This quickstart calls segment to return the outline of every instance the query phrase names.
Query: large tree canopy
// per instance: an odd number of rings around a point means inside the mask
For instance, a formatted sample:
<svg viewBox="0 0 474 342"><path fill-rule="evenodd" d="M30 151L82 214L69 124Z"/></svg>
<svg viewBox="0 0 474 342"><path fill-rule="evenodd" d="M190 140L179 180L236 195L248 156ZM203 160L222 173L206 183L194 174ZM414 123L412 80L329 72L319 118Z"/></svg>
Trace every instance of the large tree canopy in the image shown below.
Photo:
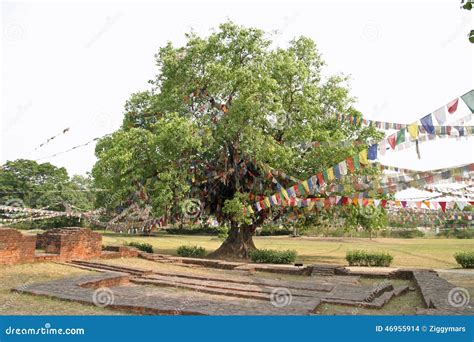
<svg viewBox="0 0 474 342"><path fill-rule="evenodd" d="M125 116L121 129L100 141L96 148L97 162L93 169L93 175L98 186L111 190L100 194L98 204L112 210L125 205L139 193L141 204L150 206L154 215L178 213L186 199L195 198L201 202L203 213L214 215L221 223L228 221L231 227L228 238L214 254L245 257L249 249L255 248L251 238L255 228L266 220L278 218L285 214L284 208L270 216L265 210L248 217L243 215L244 204L250 204L255 196L275 193L279 185L288 186L293 184L291 179L268 177L268 167L281 171L298 179L305 179L339 162L381 136L374 128L336 120L335 113L343 113L361 117L360 113L352 107L353 99L349 93L346 75L322 77L324 63L315 43L310 38L300 37L290 42L287 48L273 48L270 38L260 29L242 27L227 21L216 32L207 37L201 37L193 33L186 35L187 43L182 47L176 47L170 42L155 55L159 74L151 81L152 89L144 92L133 94L125 106ZM328 142L317 148L308 148L308 142ZM366 168L359 172L376 173L376 169Z"/></svg>
<svg viewBox="0 0 474 342"><path fill-rule="evenodd" d="M34 208L44 208L61 211L70 209L79 210L93 210L95 198L90 177L77 176L69 177L65 168L60 168L48 163L38 163L31 160L19 159L14 161L7 161L0 169L0 204L11 206ZM59 226L78 225L77 219L63 218L53 218L45 225L54 226ZM45 222L36 221L40 226ZM36 226L29 223L25 226Z"/></svg>

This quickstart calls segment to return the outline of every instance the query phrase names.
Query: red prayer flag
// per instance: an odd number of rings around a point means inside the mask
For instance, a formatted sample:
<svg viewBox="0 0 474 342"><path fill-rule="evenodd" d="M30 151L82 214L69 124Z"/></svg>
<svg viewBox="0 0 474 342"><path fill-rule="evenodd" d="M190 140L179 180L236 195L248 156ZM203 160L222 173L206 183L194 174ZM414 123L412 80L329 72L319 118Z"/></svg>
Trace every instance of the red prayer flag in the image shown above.
<svg viewBox="0 0 474 342"><path fill-rule="evenodd" d="M381 200L380 204L384 209L386 207L387 201L388 200L383 199L384 200Z"/></svg>
<svg viewBox="0 0 474 342"><path fill-rule="evenodd" d="M387 139L389 143L393 150L395 148L396 144L396 134L391 134L393 135L390 135Z"/></svg>
<svg viewBox="0 0 474 342"><path fill-rule="evenodd" d="M324 180L323 175L321 172L317 174L317 176L320 186L325 183Z"/></svg>
<svg viewBox="0 0 474 342"><path fill-rule="evenodd" d="M447 104L447 109L450 114L452 114L457 110L458 102L459 98L456 98L456 99Z"/></svg>
<svg viewBox="0 0 474 342"><path fill-rule="evenodd" d="M439 202L439 206L440 205L443 212L445 212L446 206L446 202Z"/></svg>
<svg viewBox="0 0 474 342"><path fill-rule="evenodd" d="M349 156L346 160L346 162L348 169L352 172L356 171L355 170L352 158L350 157Z"/></svg>

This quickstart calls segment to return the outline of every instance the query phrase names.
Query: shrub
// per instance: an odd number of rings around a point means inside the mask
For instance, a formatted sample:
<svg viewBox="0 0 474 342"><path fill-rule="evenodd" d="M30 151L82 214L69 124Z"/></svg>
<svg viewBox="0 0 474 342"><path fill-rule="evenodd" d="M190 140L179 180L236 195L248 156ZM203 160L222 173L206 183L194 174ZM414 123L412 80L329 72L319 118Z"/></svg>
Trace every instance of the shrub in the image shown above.
<svg viewBox="0 0 474 342"><path fill-rule="evenodd" d="M197 226L193 227L171 227L166 229L167 234L180 235L219 235L220 232L221 234L221 227L205 226Z"/></svg>
<svg viewBox="0 0 474 342"><path fill-rule="evenodd" d="M134 247L141 251L149 253L153 253L153 249L152 245L148 243L134 242L129 242L124 244L127 246L129 246Z"/></svg>
<svg viewBox="0 0 474 342"><path fill-rule="evenodd" d="M263 226L262 229L257 232L257 235L262 236L278 236L291 235L293 232L293 230L285 227L279 228L281 227Z"/></svg>
<svg viewBox="0 0 474 342"><path fill-rule="evenodd" d="M436 236L441 237L453 238L464 239L470 239L474 238L474 229L447 229L442 231Z"/></svg>
<svg viewBox="0 0 474 342"><path fill-rule="evenodd" d="M198 246L187 246L183 245L183 246L178 247L177 252L178 255L184 257L193 257L198 258L206 256L206 252L205 248Z"/></svg>
<svg viewBox="0 0 474 342"><path fill-rule="evenodd" d="M456 259L457 263L461 265L464 268L474 268L474 252L472 251L468 252L467 251L463 252L460 252L455 254L454 257Z"/></svg>
<svg viewBox="0 0 474 342"><path fill-rule="evenodd" d="M395 238L414 238L423 237L425 236L424 232L417 229L404 229L400 230L394 230L390 231L389 236Z"/></svg>
<svg viewBox="0 0 474 342"><path fill-rule="evenodd" d="M347 251L346 258L350 266L379 266L386 267L390 266L390 265L393 260L393 256L387 253L367 252L363 250L355 250L351 251Z"/></svg>
<svg viewBox="0 0 474 342"><path fill-rule="evenodd" d="M252 261L258 263L288 264L293 263L296 259L298 253L294 250L286 250L282 251L274 250L260 249L262 250L252 250L248 253Z"/></svg>

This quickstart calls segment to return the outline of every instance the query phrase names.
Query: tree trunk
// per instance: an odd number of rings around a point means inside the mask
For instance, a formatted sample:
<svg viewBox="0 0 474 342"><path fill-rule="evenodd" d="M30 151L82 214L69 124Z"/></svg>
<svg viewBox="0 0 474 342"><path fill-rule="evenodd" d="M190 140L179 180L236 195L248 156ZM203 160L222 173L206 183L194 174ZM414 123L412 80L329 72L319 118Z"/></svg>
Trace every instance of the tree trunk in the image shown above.
<svg viewBox="0 0 474 342"><path fill-rule="evenodd" d="M252 238L255 231L255 226L251 225L247 225L237 226L237 224L231 223L231 227L227 238L218 249L209 255L209 257L214 258L228 258L232 259L239 258L248 258L250 250L255 250L256 248Z"/></svg>

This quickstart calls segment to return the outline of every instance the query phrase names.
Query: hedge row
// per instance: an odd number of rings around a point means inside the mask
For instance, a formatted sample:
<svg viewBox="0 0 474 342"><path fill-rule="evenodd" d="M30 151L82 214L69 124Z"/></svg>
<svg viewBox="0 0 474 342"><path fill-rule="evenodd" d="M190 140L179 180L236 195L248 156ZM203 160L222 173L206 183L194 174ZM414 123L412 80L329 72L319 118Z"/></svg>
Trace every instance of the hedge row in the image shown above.
<svg viewBox="0 0 474 342"><path fill-rule="evenodd" d="M179 247L178 246L177 253L178 255L183 257L187 257L200 258L205 256L206 254L206 249L202 247L198 246L187 246L183 245Z"/></svg>
<svg viewBox="0 0 474 342"><path fill-rule="evenodd" d="M142 251L149 253L153 253L153 247L152 245L148 243L133 242L129 242L124 244L127 246L129 246L134 247Z"/></svg>
<svg viewBox="0 0 474 342"><path fill-rule="evenodd" d="M464 252L460 252L455 254L454 256L458 264L459 264L464 268L474 268L474 251L466 251Z"/></svg>
<svg viewBox="0 0 474 342"><path fill-rule="evenodd" d="M355 250L351 251L347 251L346 258L350 266L377 266L386 267L390 266L390 265L393 260L393 256L387 253L369 252L362 250Z"/></svg>
<svg viewBox="0 0 474 342"><path fill-rule="evenodd" d="M259 263L285 264L290 264L295 261L297 256L297 252L293 250L286 250L282 251L265 249L260 249L256 250L251 250L249 253L250 259L251 257L252 262Z"/></svg>

